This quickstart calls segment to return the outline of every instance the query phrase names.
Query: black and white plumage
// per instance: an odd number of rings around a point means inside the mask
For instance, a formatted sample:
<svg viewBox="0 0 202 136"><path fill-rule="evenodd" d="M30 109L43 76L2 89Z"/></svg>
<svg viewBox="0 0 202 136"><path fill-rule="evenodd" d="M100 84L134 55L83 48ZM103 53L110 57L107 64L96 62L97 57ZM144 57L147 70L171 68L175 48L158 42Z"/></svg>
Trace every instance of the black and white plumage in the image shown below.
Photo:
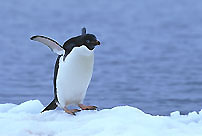
<svg viewBox="0 0 202 136"><path fill-rule="evenodd" d="M58 56L55 64L54 77L54 99L42 112L55 109L58 106L65 110L68 113L75 115L75 111L76 112L80 110L68 110L65 106L72 105L77 105L82 109L94 109L97 107L93 106L86 106L82 104L86 94L86 91L90 82L92 76L94 60L94 51L93 51L96 45L100 45L100 43L93 34L86 34L86 30L84 27L82 30L82 34L76 37L71 38L65 42L63 46L62 46L58 43L55 41L47 37L43 36L35 36L31 37L31 40L38 41L48 46L54 53L58 54Z"/></svg>

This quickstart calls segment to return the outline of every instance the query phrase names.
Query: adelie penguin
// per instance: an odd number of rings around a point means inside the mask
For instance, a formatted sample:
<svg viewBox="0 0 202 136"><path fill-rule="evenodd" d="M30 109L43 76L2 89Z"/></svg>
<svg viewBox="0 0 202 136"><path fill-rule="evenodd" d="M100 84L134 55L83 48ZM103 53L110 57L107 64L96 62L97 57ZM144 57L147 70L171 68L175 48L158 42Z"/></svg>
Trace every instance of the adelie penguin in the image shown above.
<svg viewBox="0 0 202 136"><path fill-rule="evenodd" d="M54 74L54 78L53 82L54 86L54 99L42 112L49 110L54 110L58 106L64 110L65 112L73 115L80 110L74 109L69 110L66 106L73 105L77 105L83 110L94 110L98 107L94 106L87 106L83 104L83 101L92 76L93 71L94 59L94 49L97 45L101 45L100 44L95 35L91 34L86 34L86 30L84 27L82 30L82 34L76 37L71 38L65 42L62 46L57 42L47 37L43 36L34 36L29 39L40 42L48 46L52 51L58 55L55 65Z"/></svg>

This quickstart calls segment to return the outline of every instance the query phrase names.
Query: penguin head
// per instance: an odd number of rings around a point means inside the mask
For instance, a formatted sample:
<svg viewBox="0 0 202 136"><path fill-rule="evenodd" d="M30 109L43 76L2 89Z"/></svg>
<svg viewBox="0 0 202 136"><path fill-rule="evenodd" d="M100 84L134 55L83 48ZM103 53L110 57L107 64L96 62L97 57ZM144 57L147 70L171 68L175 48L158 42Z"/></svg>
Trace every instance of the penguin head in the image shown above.
<svg viewBox="0 0 202 136"><path fill-rule="evenodd" d="M100 43L95 36L96 35L91 34L87 34L83 36L82 37L82 41L83 41L82 45L84 45L90 50L92 50L96 47L94 46L100 45Z"/></svg>
<svg viewBox="0 0 202 136"><path fill-rule="evenodd" d="M86 28L82 28L82 34L78 36L71 38L64 43L62 48L66 51L65 52L63 60L65 60L66 56L73 50L73 48L77 47L86 46L88 50L92 50L96 47L94 46L100 45L100 43L97 39L95 35L91 34L86 34Z"/></svg>
<svg viewBox="0 0 202 136"><path fill-rule="evenodd" d="M63 49L67 51L71 50L70 51L75 47L79 47L83 45L87 47L90 50L92 50L96 47L94 46L100 45L100 43L97 39L95 35L91 34L86 34L86 28L82 28L82 34L76 37L74 37L68 40L64 43L63 48Z"/></svg>
<svg viewBox="0 0 202 136"><path fill-rule="evenodd" d="M97 39L95 35L91 34L86 34L86 28L83 28L82 31L81 39L82 43L82 45L84 45L90 50L92 50L96 47L94 46L100 45L100 43Z"/></svg>

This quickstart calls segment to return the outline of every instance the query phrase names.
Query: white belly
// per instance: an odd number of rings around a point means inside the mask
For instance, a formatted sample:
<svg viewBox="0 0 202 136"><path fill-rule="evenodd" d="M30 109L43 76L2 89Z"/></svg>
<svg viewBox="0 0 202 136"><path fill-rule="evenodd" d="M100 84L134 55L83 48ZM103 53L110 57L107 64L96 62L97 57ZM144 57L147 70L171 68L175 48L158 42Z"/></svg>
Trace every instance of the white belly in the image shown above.
<svg viewBox="0 0 202 136"><path fill-rule="evenodd" d="M94 59L94 55L93 51L88 50L85 46L80 46L82 47L75 47L67 56L64 62L63 59L63 55L60 59L58 73L56 83L57 91L57 95L59 103L62 108L68 105L76 105L82 103L85 97L86 93L86 91L90 82L92 76Z"/></svg>

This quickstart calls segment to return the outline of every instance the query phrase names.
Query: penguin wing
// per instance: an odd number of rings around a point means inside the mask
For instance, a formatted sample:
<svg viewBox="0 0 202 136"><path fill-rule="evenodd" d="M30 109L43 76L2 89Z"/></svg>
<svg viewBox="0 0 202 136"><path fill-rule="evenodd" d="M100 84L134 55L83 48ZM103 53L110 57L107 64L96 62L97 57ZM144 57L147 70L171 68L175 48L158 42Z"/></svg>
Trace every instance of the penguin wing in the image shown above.
<svg viewBox="0 0 202 136"><path fill-rule="evenodd" d="M55 53L59 55L61 55L65 54L65 51L61 45L54 40L44 36L39 36L37 35L32 37L29 39L40 42L46 45Z"/></svg>

